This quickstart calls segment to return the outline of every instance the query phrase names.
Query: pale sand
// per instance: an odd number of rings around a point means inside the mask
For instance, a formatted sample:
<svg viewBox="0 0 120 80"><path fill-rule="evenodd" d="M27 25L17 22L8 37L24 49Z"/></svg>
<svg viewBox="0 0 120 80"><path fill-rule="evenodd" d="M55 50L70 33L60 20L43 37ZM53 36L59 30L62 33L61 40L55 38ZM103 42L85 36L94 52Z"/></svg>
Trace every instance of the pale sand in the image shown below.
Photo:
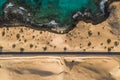
<svg viewBox="0 0 120 80"><path fill-rule="evenodd" d="M0 57L0 67L1 65L0 72L0 79L3 80L120 80L120 57L114 56L115 57L105 56L98 57L96 56L77 57L73 57L67 56L69 57L50 56L34 56L18 57L20 56L13 57L11 57L4 56Z"/></svg>
<svg viewBox="0 0 120 80"><path fill-rule="evenodd" d="M58 51L93 51L91 52L95 51L99 52L104 51L112 51L117 52L115 51L120 51L120 40L119 36L120 32L120 11L120 2L115 2L110 6L111 8L115 7L115 9L112 9L110 16L107 20L97 25L94 25L90 23L86 23L82 21L80 21L76 27L68 33L66 34L57 34L46 31L36 30L26 27L22 26L6 28L7 27L0 28L0 47L2 50L3 51L27 51L32 52L30 51L37 52L46 51L51 52ZM108 44L107 40L111 40L110 44L109 42ZM90 36L89 36L89 32L93 34ZM119 44L115 46L115 42Z"/></svg>

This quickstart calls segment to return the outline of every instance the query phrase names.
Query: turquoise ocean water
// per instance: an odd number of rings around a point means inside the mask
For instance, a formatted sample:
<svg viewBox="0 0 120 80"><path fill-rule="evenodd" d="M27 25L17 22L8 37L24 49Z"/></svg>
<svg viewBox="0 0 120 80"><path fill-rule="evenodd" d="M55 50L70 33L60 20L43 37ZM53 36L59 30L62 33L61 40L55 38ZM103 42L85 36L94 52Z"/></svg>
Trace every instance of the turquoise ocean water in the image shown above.
<svg viewBox="0 0 120 80"><path fill-rule="evenodd" d="M0 0L0 16L3 12L3 9L2 11L3 6L7 0Z"/></svg>
<svg viewBox="0 0 120 80"><path fill-rule="evenodd" d="M73 12L74 13L78 11L82 11L83 8L87 8L88 9L94 14L98 11L98 6L96 6L95 1L96 0L12 0L12 1L15 5L24 7L26 9L30 12L32 16L30 17L37 23L47 23L51 21L51 20L55 20L56 22L61 24L62 25L69 25L71 23L72 19ZM3 4L8 0L0 0L0 14L2 14L3 10L2 8Z"/></svg>

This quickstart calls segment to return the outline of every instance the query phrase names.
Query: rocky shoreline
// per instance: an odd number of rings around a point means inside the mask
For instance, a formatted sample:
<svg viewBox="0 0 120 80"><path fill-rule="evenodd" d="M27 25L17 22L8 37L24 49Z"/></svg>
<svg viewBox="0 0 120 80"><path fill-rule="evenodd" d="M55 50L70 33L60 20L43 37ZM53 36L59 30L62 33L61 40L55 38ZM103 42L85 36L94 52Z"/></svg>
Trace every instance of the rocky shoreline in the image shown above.
<svg viewBox="0 0 120 80"><path fill-rule="evenodd" d="M55 21L48 23L42 24L38 24L31 20L30 20L28 15L26 15L27 11L24 8L20 7L16 7L16 6L14 7L12 3L8 1L6 4L6 6L4 8L4 13L1 17L0 15L0 25L2 26L6 26L8 27L13 26L17 26L21 25L28 26L35 29L40 30L38 29L48 31L60 34L64 34L67 33L74 28L79 21L83 21L87 23L91 23L95 25L100 23L107 19L109 16L111 9L110 11L109 6L112 2L119 1L120 1L120 0L112 0L106 1L108 0L103 0L103 4L106 5L102 8L104 8L103 13L102 10L100 14L99 12L97 16L93 16L95 15L93 14L88 10L86 9L82 12L78 12L74 14L73 15L73 21L71 25L69 27L65 28L57 26L57 22L56 24ZM97 5L99 3L100 6L100 2L98 0L97 3L98 1ZM102 1L101 2L102 4Z"/></svg>
<svg viewBox="0 0 120 80"><path fill-rule="evenodd" d="M86 51L95 52L106 52L111 51L116 52L120 51L120 14L120 2L113 2L109 7L109 8L111 11L109 17L104 21L103 22L96 25L94 25L91 23L87 23L83 21L79 21L79 23L75 26L77 27L69 27L74 29L69 30L68 33L64 34L58 34L47 31L49 30L49 26L48 28L42 28L30 26L25 25L14 26L16 25L9 25L5 24L2 26L1 24L0 33L0 47L1 51L11 51L16 52L14 51L27 52L59 52L63 51L70 52L88 52Z"/></svg>

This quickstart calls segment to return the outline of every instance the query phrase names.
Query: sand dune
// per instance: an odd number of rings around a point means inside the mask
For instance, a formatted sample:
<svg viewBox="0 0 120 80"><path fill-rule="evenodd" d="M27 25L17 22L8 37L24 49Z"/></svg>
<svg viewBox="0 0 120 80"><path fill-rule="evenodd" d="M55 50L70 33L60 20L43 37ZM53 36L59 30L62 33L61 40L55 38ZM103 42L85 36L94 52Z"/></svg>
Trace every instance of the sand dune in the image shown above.
<svg viewBox="0 0 120 80"><path fill-rule="evenodd" d="M95 57L95 55L93 59L93 57L66 57L48 56L40 56L37 58L30 59L28 58L19 58L18 56L18 59L1 59L0 62L0 67L1 65L0 71L0 75L1 79L8 80L119 80L120 78L120 58L118 57L105 57L107 56L99 57Z"/></svg>

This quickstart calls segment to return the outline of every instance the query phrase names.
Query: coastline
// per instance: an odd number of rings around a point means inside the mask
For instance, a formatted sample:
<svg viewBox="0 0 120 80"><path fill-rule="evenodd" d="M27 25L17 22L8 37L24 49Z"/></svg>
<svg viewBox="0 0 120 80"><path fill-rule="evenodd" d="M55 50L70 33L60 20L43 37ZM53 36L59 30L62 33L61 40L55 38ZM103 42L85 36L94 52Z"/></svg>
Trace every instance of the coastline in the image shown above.
<svg viewBox="0 0 120 80"><path fill-rule="evenodd" d="M6 52L16 52L14 51L20 52L18 51L25 52L59 52L63 51L67 52L77 52L75 51L82 52L86 51L95 52L109 52L107 51L119 52L120 50L120 36L119 38L120 30L119 26L120 24L120 18L119 13L120 15L120 8L119 10L120 4L120 2L115 2L110 5L111 12L109 17L103 22L99 24L95 25L94 25L91 23L87 23L83 21L79 21L79 22L76 27L75 27L65 34L60 34L52 33L48 31L44 30L33 29L27 26L23 26L23 25L15 27L15 26L8 27L4 26L3 25L0 29L0 47L1 51Z"/></svg>
<svg viewBox="0 0 120 80"><path fill-rule="evenodd" d="M103 9L101 14L100 12L98 16L93 16L95 15L88 11L85 11L81 13L82 12L78 12L74 14L73 15L73 22L69 26L65 28L66 27L59 27L55 21L54 22L52 21L49 23L38 24L34 22L29 20L30 19L26 17L28 16L22 15L21 16L21 11L19 10L22 9L23 10L22 6L21 8L20 6L20 9L12 8L11 7L14 5L10 2L6 2L10 4L5 4L7 5L4 10L6 10L4 11L8 13L4 13L3 16L2 15L0 22L2 27L2 23L5 26L9 26L7 27L14 26L18 26L22 25L37 29L39 30L39 29L48 31L59 34L63 34L67 33L71 30L75 28L74 27L78 24L79 21L83 21L87 23L91 23L95 25L96 25L103 22L104 21L108 18L111 10L109 8L110 4L117 1L120 1L120 0L110 0L106 2L103 0L103 4L102 1L102 0L100 1L102 2L97 1L99 2L95 4L99 4L99 7L101 2L101 6L105 6L103 7L104 11ZM12 12L12 11L15 12L15 10L16 10L20 11L16 13L10 13L9 12L11 9L11 11ZM15 17L15 19L11 19L13 18L8 16L10 15L8 14L14 14L10 16L14 16ZM10 9L9 11L9 8L10 6ZM5 18L8 17L8 19ZM17 15L15 16L13 15ZM10 21L11 20L13 21Z"/></svg>

